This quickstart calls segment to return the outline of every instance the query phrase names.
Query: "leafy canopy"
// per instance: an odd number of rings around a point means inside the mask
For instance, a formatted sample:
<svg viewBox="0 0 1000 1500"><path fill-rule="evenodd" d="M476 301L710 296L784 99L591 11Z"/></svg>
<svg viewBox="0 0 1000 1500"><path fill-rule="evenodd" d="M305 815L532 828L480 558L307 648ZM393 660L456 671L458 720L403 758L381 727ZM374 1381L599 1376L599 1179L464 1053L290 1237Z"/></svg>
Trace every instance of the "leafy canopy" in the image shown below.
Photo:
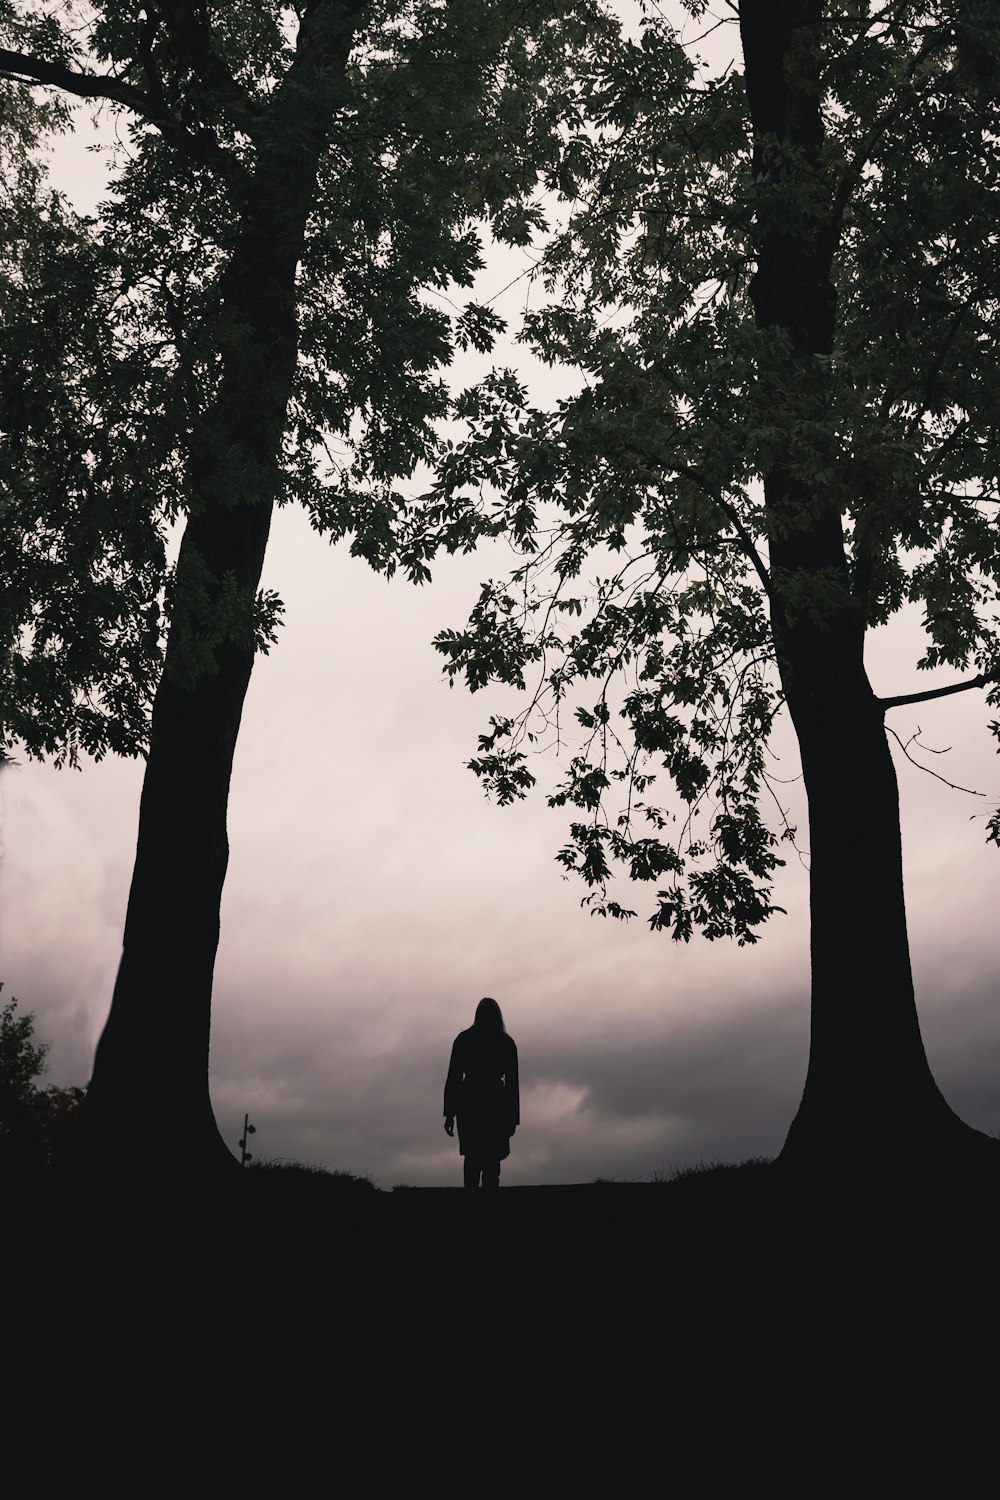
<svg viewBox="0 0 1000 1500"><path fill-rule="evenodd" d="M920 607L925 635L919 668L951 666L998 705L998 506L1000 499L997 192L1000 187L1000 16L986 0L864 3L828 3L822 24L821 105L825 131L817 169L755 174L746 91L734 22L732 65L713 72L683 40L680 27L650 6L637 38L619 37L591 54L553 184L565 224L539 250L544 303L526 316L521 337L543 361L580 371L580 391L548 411L533 404L512 371L496 371L454 401L467 435L442 447L432 488L409 523L403 551L416 566L442 547L471 549L481 537L508 536L523 555L510 579L485 583L467 627L437 636L447 673L477 691L493 681L530 689L522 713L493 719L470 766L501 804L525 795L535 780L528 753L552 744L569 755L549 804L574 810L570 839L557 858L592 888L584 902L603 915L634 916L607 895L613 868L658 887L651 925L686 941L694 930L753 943L768 916L781 839L794 840L766 755L783 696L771 627L775 608L824 620L846 607L861 632L883 625L908 602ZM786 328L758 329L749 293L765 236L773 231L825 244L837 307L833 355L797 351ZM760 481L779 460L810 495L793 524L819 526L831 500L842 529L845 569L779 574L770 566L769 541L783 517L768 513ZM817 377L826 383L820 416L813 398Z"/></svg>
<svg viewBox="0 0 1000 1500"><path fill-rule="evenodd" d="M191 507L192 477L221 379L221 352L238 348L242 332L226 308L225 277L237 239L258 210L262 162L296 161L312 128L318 92L334 106L298 271L298 369L277 466L279 499L304 503L317 529L388 572L394 568L394 526L405 501L396 485L435 450L435 425L449 405L442 373L458 348L490 348L499 320L467 295L483 257L484 222L498 243L523 244L539 220L535 186L558 162L565 117L574 110L576 60L617 31L598 0L319 0L293 7L257 0L218 4L32 3L0 0L0 144L4 216L0 234L0 566L8 583L0 609L0 745L76 762L79 753L142 753L173 600L168 528ZM95 216L79 216L45 180L44 149L51 132L72 126L67 100L96 102L107 124L108 193ZM281 600L261 594L249 613L235 596L219 617L223 633L251 632L260 650L274 641ZM320 24L343 28L341 65L309 70Z"/></svg>

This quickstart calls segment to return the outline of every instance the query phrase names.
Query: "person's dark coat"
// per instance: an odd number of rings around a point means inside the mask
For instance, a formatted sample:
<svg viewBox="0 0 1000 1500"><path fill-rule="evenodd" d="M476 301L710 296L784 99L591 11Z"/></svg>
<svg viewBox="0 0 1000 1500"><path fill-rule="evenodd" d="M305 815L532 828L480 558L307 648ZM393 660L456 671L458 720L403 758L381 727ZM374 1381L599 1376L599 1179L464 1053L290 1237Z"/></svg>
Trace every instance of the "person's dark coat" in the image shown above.
<svg viewBox="0 0 1000 1500"><path fill-rule="evenodd" d="M519 1123L519 1088L517 1047L507 1032L472 1026L458 1035L454 1041L444 1095L444 1115L456 1118L460 1153L476 1161L502 1161L510 1155L509 1139Z"/></svg>

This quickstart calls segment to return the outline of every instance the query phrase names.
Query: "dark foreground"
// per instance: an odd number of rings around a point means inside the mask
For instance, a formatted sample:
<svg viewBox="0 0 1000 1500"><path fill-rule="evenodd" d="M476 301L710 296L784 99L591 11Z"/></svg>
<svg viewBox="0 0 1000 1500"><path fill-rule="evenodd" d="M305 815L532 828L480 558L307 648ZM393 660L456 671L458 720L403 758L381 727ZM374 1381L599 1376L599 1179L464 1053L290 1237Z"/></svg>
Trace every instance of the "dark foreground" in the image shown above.
<svg viewBox="0 0 1000 1500"><path fill-rule="evenodd" d="M291 1466L320 1451L329 1489L347 1461L362 1465L347 1491L384 1495L404 1482L481 1494L512 1462L526 1491L607 1488L628 1495L666 1486L683 1495L789 1490L799 1495L973 1494L981 1455L996 1442L999 1331L997 1262L1000 1182L990 1177L899 1186L804 1185L761 1163L699 1173L669 1184L599 1184L466 1193L461 1189L379 1191L357 1178L297 1170L248 1171L202 1192L85 1194L38 1185L15 1199L17 1234L7 1236L12 1338L40 1399L56 1403L71 1390L73 1418L87 1411L97 1433L121 1421L144 1440L168 1467L196 1441L223 1451L217 1487L228 1494L237 1469L280 1444ZM281 1496L311 1495L318 1484L303 1476L262 1483Z"/></svg>

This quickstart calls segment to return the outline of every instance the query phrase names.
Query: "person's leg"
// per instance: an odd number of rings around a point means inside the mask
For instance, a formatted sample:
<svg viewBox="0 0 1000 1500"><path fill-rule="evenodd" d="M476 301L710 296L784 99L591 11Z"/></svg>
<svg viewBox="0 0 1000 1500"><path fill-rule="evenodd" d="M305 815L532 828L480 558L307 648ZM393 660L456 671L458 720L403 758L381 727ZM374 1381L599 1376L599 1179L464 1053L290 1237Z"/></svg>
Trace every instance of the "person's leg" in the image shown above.
<svg viewBox="0 0 1000 1500"><path fill-rule="evenodd" d="M483 1188L498 1188L500 1172L500 1161L496 1160L483 1165Z"/></svg>
<svg viewBox="0 0 1000 1500"><path fill-rule="evenodd" d="M463 1162L464 1184L465 1188L478 1188L479 1184L481 1167L479 1162L467 1154L464 1158Z"/></svg>

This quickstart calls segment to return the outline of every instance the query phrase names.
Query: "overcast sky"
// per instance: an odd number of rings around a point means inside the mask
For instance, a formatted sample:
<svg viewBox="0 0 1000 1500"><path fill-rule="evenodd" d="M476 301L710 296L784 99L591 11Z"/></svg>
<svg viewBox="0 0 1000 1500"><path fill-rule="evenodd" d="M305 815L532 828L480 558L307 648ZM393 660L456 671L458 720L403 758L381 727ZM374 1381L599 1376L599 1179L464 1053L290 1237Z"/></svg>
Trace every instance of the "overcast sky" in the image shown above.
<svg viewBox="0 0 1000 1500"><path fill-rule="evenodd" d="M212 1031L212 1093L221 1130L233 1149L249 1110L258 1153L370 1174L379 1186L460 1183L458 1145L442 1132L441 1097L451 1043L484 994L498 999L521 1056L522 1120L502 1181L529 1184L645 1177L679 1163L777 1153L802 1091L808 1043L807 873L793 855L776 888L787 915L773 918L756 949L694 940L687 948L647 929L652 889L618 892L640 915L626 927L581 912L582 886L562 879L554 855L567 836L568 817L543 805L556 767L540 760L538 794L513 808L491 807L465 765L500 698L447 687L430 640L440 627L463 624L481 581L503 565L485 554L438 564L431 587L386 581L312 533L303 513L284 509L275 519L263 585L279 590L288 609L278 645L255 665L236 758L230 809L231 863L223 902ZM49 1082L85 1083L112 992L132 866L142 764L111 760L76 773L27 762L2 777L0 980L37 1018L37 1034L51 1044ZM983 843L1000 778L980 693L892 713L893 727L951 753L927 757L937 772L988 795L964 796L899 760L908 904L918 1004L931 1065L950 1103L975 1127L1000 1131L1000 1028L997 899L1000 853ZM936 680L913 672L915 623L905 619L872 640L868 657L877 693L904 692ZM71 139L59 145L54 171L84 208L99 194L96 160ZM150 1099L150 1151L170 1150L170 1100ZM481 280L490 295L511 278L509 261L491 263ZM785 776L798 770L787 732L779 742ZM845 898L844 941L852 940Z"/></svg>

